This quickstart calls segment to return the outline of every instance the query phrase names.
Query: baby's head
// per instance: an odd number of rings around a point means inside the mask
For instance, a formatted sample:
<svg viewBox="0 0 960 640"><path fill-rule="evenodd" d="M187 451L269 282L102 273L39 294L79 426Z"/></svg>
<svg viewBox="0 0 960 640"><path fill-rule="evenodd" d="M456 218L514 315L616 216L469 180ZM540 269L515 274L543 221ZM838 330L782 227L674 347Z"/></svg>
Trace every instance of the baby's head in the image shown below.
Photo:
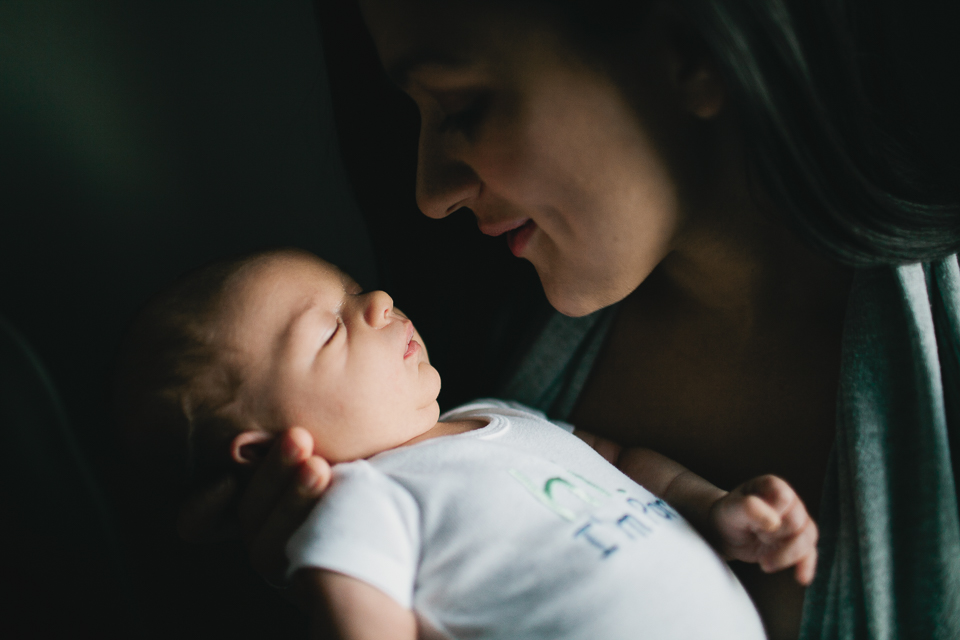
<svg viewBox="0 0 960 640"><path fill-rule="evenodd" d="M358 285L344 272L306 252L283 249L211 266L188 276L152 300L131 331L118 382L118 405L129 451L149 457L182 460L176 475L189 482L198 473L204 475L256 461L263 447L279 432L295 426L306 428L314 438L315 452L333 463L363 458L400 445L430 429L437 422L440 380L411 322L393 307L392 299L383 292L362 293Z"/></svg>

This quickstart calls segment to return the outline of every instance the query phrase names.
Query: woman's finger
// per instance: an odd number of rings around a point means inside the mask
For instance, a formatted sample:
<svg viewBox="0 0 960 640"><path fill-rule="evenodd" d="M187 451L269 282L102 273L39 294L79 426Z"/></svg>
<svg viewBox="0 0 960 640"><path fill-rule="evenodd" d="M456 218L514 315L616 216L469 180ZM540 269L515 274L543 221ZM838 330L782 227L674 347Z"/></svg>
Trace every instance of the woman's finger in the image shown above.
<svg viewBox="0 0 960 640"><path fill-rule="evenodd" d="M280 496L273 509L264 520L262 525L248 544L248 549L254 569L272 583L277 584L283 582L287 561L284 551L289 538L301 524L329 484L331 475L330 465L321 458L314 456L304 461L297 470L295 476L286 489Z"/></svg>
<svg viewBox="0 0 960 640"><path fill-rule="evenodd" d="M237 536L235 524L230 521L229 515L230 507L238 499L238 487L236 479L232 474L226 474L211 484L196 491L187 497L182 504L178 515L177 526L178 535L185 541L193 543L203 543Z"/></svg>
<svg viewBox="0 0 960 640"><path fill-rule="evenodd" d="M300 464L311 455L313 447L312 436L304 429L295 427L280 435L254 473L239 503L238 512L244 537L248 539L256 538L264 521L282 497Z"/></svg>

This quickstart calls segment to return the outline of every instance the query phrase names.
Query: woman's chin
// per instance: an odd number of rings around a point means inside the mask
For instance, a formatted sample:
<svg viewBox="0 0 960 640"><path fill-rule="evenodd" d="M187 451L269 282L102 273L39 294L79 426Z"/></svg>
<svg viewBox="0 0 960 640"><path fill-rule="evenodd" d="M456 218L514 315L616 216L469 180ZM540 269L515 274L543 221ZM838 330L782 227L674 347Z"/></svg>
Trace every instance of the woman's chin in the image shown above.
<svg viewBox="0 0 960 640"><path fill-rule="evenodd" d="M648 264L634 264L614 270L597 268L598 265L580 263L573 265L556 260L538 264L538 260L531 260L537 270L541 285L549 302L558 312L571 317L582 317L619 302L631 294L650 274L656 266L655 261ZM549 268L559 264L559 268Z"/></svg>
<svg viewBox="0 0 960 640"><path fill-rule="evenodd" d="M596 297L583 292L573 291L572 287L559 285L552 282L548 283L541 276L541 283L549 302L558 312L571 317L580 317L588 315L611 303L605 304Z"/></svg>

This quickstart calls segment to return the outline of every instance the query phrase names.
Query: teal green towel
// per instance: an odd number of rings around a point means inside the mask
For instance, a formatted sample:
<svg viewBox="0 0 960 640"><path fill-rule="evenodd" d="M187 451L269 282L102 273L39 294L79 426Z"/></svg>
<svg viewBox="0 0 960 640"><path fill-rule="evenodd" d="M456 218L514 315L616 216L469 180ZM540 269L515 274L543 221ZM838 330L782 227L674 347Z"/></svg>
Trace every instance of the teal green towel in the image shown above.
<svg viewBox="0 0 960 640"><path fill-rule="evenodd" d="M845 327L837 419L837 438L825 484L819 523L821 534L819 570L805 600L802 640L895 639L960 639L960 520L950 444L960 438L960 275L956 255L932 264L877 268L857 272L851 293ZM554 314L499 393L544 411L553 419L566 419L573 408L617 310L612 307L581 319Z"/></svg>

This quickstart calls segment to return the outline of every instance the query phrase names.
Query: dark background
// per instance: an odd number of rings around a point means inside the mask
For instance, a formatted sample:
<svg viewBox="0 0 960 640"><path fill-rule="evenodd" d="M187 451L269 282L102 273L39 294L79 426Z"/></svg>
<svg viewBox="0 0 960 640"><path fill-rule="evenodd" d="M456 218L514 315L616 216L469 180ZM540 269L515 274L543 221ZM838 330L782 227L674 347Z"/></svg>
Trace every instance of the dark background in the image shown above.
<svg viewBox="0 0 960 640"><path fill-rule="evenodd" d="M105 384L121 331L144 299L181 272L216 258L269 246L294 245L308 248L342 266L367 288L377 284L371 249L340 164L316 22L310 0L137 2L110 0L0 1L0 313L24 335L53 377L80 445L108 499L114 498L117 450L105 408ZM249 570L237 544L206 548L163 547L142 558L126 558L140 618L128 618L126 594L104 594L85 624L96 631L98 619L126 620L118 636L206 637L306 637L302 617ZM11 637L81 637L66 603L86 598L84 582L47 574L43 605L26 627L10 630L10 620L29 617L1 605L0 635ZM4 548L2 554L46 553L45 549ZM3 574L9 589L24 589L9 572ZM0 513L7 529L17 514Z"/></svg>
<svg viewBox="0 0 960 640"><path fill-rule="evenodd" d="M371 250L339 161L325 71L310 0L274 2L127 2L94 0L0 2L0 275L0 311L25 334L57 379L70 413L87 414L87 405L100 400L100 390L77 382L102 379L113 354L106 348L149 294L181 272L215 258L263 247L288 244L308 247L351 272L365 287L376 284ZM83 445L96 462L113 455L99 430L77 427Z"/></svg>

